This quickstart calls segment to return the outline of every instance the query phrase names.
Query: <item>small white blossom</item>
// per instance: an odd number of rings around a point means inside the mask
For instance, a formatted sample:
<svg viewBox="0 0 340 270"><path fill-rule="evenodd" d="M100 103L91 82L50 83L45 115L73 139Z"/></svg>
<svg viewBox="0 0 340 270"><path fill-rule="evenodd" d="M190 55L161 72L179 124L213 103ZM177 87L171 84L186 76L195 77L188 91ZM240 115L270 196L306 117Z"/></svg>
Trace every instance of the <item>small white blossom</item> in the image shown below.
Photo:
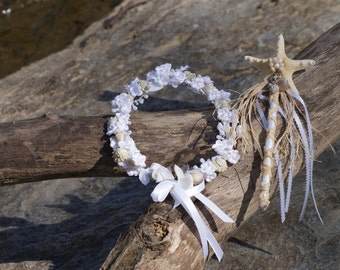
<svg viewBox="0 0 340 270"><path fill-rule="evenodd" d="M125 88L128 94L129 94L133 97L140 96L143 94L142 89L140 84L140 80L139 78L135 78L130 84L125 86Z"/></svg>
<svg viewBox="0 0 340 270"><path fill-rule="evenodd" d="M205 86L204 88L211 90L214 89L214 84L210 77L208 76L204 76L201 78L203 78Z"/></svg>
<svg viewBox="0 0 340 270"><path fill-rule="evenodd" d="M168 84L170 75L171 68L171 64L163 64L163 65L156 67L156 69L155 70L148 73L147 76L147 80L149 83L148 88L148 92L152 92L157 91L161 89Z"/></svg>
<svg viewBox="0 0 340 270"><path fill-rule="evenodd" d="M228 108L224 107L217 109L217 118L225 123L231 122L233 114L232 113Z"/></svg>
<svg viewBox="0 0 340 270"><path fill-rule="evenodd" d="M223 107L224 104L229 104L231 100L230 99L230 93L222 90L217 90L217 89L213 91L207 91L207 96L208 100L214 104L216 108L217 107Z"/></svg>
<svg viewBox="0 0 340 270"><path fill-rule="evenodd" d="M119 94L121 95L116 96L114 100L113 99L111 103L112 105L112 111L115 113L119 113L125 115L129 115L131 111L132 107L132 101L129 94L123 93Z"/></svg>
<svg viewBox="0 0 340 270"><path fill-rule="evenodd" d="M206 95L208 100L214 104L216 103L217 102L215 101L220 99L220 91L216 89L215 90L207 91Z"/></svg>
<svg viewBox="0 0 340 270"><path fill-rule="evenodd" d="M139 172L136 168L132 168L130 167L130 163L128 162L121 162L119 163L118 164L118 165L125 169L125 170L129 176L138 176Z"/></svg>
<svg viewBox="0 0 340 270"><path fill-rule="evenodd" d="M210 182L217 177L217 175L215 171L215 168L211 160L210 159L206 160L205 161L202 157L200 160L201 164L200 169L203 174L204 174L204 179L208 182Z"/></svg>
<svg viewBox="0 0 340 270"><path fill-rule="evenodd" d="M234 164L238 162L240 158L240 155L238 151L233 149L233 151L232 149L229 153L229 156L227 160L229 162L232 164Z"/></svg>
<svg viewBox="0 0 340 270"><path fill-rule="evenodd" d="M190 80L187 80L186 83L192 87L194 91L200 94L204 94L205 93L203 89L204 89L205 83L205 77L200 76L202 75L197 75L196 77Z"/></svg>
<svg viewBox="0 0 340 270"><path fill-rule="evenodd" d="M235 163L239 160L240 156L238 152L238 151L233 149L234 142L233 138L230 138L226 139L218 139L212 147L215 151L217 153L223 157L224 159L233 164Z"/></svg>
<svg viewBox="0 0 340 270"><path fill-rule="evenodd" d="M185 81L186 77L185 72L184 72L188 67L189 66L185 66L178 69L172 70L171 77L169 79L169 83L172 87L176 88Z"/></svg>
<svg viewBox="0 0 340 270"><path fill-rule="evenodd" d="M226 138L228 138L230 135L230 130L231 128L229 124L226 125L220 122L217 126L217 130L219 131L219 135L221 135L217 138L220 138L222 136Z"/></svg>
<svg viewBox="0 0 340 270"><path fill-rule="evenodd" d="M137 151L133 153L133 157L132 161L134 162L134 167L139 170L138 171L145 167L146 167L145 160L146 162L146 157L140 153L139 149L137 153Z"/></svg>
<svg viewBox="0 0 340 270"><path fill-rule="evenodd" d="M115 134L119 132L128 133L129 129L129 125L130 123L129 119L129 115L127 115L117 114L119 115L115 117L111 117L111 118L108 123L107 130L107 135L111 136L109 135Z"/></svg>

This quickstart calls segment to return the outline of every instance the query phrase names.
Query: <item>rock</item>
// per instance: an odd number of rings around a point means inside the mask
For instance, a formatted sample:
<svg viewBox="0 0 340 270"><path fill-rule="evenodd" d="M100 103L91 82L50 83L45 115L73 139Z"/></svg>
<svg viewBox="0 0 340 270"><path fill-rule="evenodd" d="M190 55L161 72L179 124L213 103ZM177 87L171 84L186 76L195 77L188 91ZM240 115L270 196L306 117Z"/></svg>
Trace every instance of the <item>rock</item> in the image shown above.
<svg viewBox="0 0 340 270"><path fill-rule="evenodd" d="M230 1L215 1L211 3L204 1L176 1L162 4L151 1L125 1L121 7L117 7L108 18L118 18L108 30L103 27L104 20L95 23L87 29L81 37L76 38L73 44L64 50L32 64L0 81L1 98L0 105L1 121L9 121L21 118L29 118L49 112L61 114L81 115L102 114L110 113L110 108L107 104L115 92L122 91L124 85L130 82L136 76L144 77L147 72L162 63L168 62L176 66L189 65L191 70L203 75L210 75L220 88L242 91L260 79L249 65L243 60L244 54L265 56L276 47L276 38L279 33L284 33L288 51L293 55L337 22L336 8L333 1L311 1L308 5L293 3L286 1L245 1L241 3ZM162 98L174 100L188 101L192 100L192 96L171 90L164 94L162 91Z"/></svg>
<svg viewBox="0 0 340 270"><path fill-rule="evenodd" d="M179 1L136 1L126 0L106 18L93 24L67 48L28 66L0 81L0 113L2 122L35 117L49 112L67 115L87 115L110 114L109 100L136 76L142 77L157 65L168 62L177 67L188 64L191 70L203 75L209 75L220 88L242 91L262 78L242 59L245 54L266 57L274 50L278 34L283 32L290 57L338 22L340 5L328 0L322 2L314 0L308 2L276 1ZM2 211L0 239L1 259L0 269L25 269L32 267L39 269L50 269L51 265L56 269L98 269L119 235L146 207L150 201L150 188L141 188L134 178L123 179L67 179L14 186L2 187L1 206ZM332 239L339 236L339 229L331 229L331 224L339 224L339 181L334 181L339 171L338 157L329 152L321 158L326 161L318 166L315 182L321 211L325 218L326 226L322 228L314 217L312 208L306 214L307 219L302 223L297 223L296 218L300 209L300 199L297 194L291 205L296 205L295 211L291 209L287 222L282 225L279 221L279 207L273 203L268 211L257 215L235 235L232 243L226 242L226 256L220 265L213 260L207 265L206 269L223 269L227 267L235 269L256 268L274 269L283 268L318 268L336 269L337 245ZM165 92L155 98L156 102L148 106L149 110L174 108L172 100L181 100L174 107L194 106L203 101L178 89ZM107 216L116 216L116 223L107 223ZM111 28L104 28L103 24L109 18L111 23ZM297 183L296 190L301 190L303 176Z"/></svg>

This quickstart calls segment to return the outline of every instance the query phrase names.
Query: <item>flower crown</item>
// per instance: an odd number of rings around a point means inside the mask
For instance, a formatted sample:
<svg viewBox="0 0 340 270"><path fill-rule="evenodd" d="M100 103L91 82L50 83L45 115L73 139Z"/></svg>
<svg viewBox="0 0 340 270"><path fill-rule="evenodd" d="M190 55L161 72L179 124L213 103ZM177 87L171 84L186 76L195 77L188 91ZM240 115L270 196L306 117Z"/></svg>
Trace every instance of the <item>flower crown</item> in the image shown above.
<svg viewBox="0 0 340 270"><path fill-rule="evenodd" d="M148 98L148 93L158 91L169 85L175 88L182 84L189 86L192 91L205 96L215 107L217 118L219 121L217 127L219 134L215 143L212 147L218 155L206 160L200 158L201 166L195 166L188 172L193 176L196 183L204 180L210 182L217 176L216 172L223 172L227 167L227 161L233 164L239 160L240 156L238 151L234 149L237 139L241 137L241 128L238 124L237 114L235 110L230 110L230 93L222 90L215 88L211 79L207 76L196 75L187 70L188 66L181 67L178 69L172 69L170 64L163 64L147 74L146 80L142 80L135 78L130 84L125 86L126 93L119 94L112 102L112 110L116 115L110 118L108 122L107 133L110 137L110 144L113 150L113 155L115 162L126 170L129 176L139 176L140 181L146 185L152 179L159 182L165 179L162 175L159 163L154 163L148 168L145 163L146 158L137 148L129 130L130 120L130 115L132 110L137 110L137 106L144 103L144 100Z"/></svg>
<svg viewBox="0 0 340 270"><path fill-rule="evenodd" d="M238 151L234 149L237 139L241 137L241 128L238 124L238 118L235 110L230 110L230 93L215 88L211 79L207 76L197 75L188 71L186 66L176 69L172 69L170 64L163 64L147 74L146 80L134 79L129 85L125 86L126 92L118 95L112 102L112 111L116 114L108 120L107 134L110 138L110 144L113 150L113 156L117 164L125 169L130 176L139 176L140 181L146 185L152 179L159 183L150 195L155 202L162 202L170 194L174 200L174 208L181 204L194 221L200 236L204 260L208 258L208 242L218 258L220 261L224 253L216 240L201 217L191 199L193 196L200 201L221 219L225 222L235 222L210 200L201 193L205 187L205 181L209 182L216 178L218 172L226 170L228 161L233 164L239 160L240 156ZM217 128L220 134L216 136L216 142L212 147L217 154L210 159L200 159L201 164L190 169L186 165L184 170L174 164L174 170L178 179L176 180L170 169L154 162L150 167L146 167L146 158L137 148L129 130L131 110L137 110L138 105L143 103L148 97L148 93L158 91L169 85L175 88L184 83L196 93L204 95L215 107L216 114L219 121Z"/></svg>

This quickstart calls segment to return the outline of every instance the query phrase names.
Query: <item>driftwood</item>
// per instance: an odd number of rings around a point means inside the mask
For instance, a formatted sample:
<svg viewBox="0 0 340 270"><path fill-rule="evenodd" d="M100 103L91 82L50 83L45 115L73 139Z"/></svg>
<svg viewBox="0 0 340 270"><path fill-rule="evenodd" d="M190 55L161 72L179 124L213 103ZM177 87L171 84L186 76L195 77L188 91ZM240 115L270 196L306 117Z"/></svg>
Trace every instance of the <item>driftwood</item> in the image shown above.
<svg viewBox="0 0 340 270"><path fill-rule="evenodd" d="M78 176L115 176L125 174L122 170L114 164L105 133L106 116L82 117L64 117L50 115L37 119L0 124L1 141L0 146L0 185ZM145 215L141 216L131 227L128 233L120 239L105 261L101 269L202 269L204 265L200 242L193 222L180 207L172 211L172 200L162 203L152 204ZM197 163L200 157L212 156L211 143L215 140L216 132L214 128L216 124L212 114L212 108L202 111L180 111L149 113L138 113L133 115L131 128L138 147L147 157L149 162L157 161L167 165L174 164L182 165L188 162ZM339 93L337 66L339 59L340 25L336 25L298 55L297 59L314 59L317 63L316 67L295 77L296 85L307 104L315 131L316 156L322 153L332 141L336 140L340 136ZM235 220L235 224L225 224L214 218L210 212L197 202L197 206L206 218L216 238L220 242L235 230L257 210L257 183L261 159L257 153L248 153L243 155L241 161L208 185L204 193ZM301 159L295 174L302 168L303 163ZM262 130L258 125L259 137Z"/></svg>

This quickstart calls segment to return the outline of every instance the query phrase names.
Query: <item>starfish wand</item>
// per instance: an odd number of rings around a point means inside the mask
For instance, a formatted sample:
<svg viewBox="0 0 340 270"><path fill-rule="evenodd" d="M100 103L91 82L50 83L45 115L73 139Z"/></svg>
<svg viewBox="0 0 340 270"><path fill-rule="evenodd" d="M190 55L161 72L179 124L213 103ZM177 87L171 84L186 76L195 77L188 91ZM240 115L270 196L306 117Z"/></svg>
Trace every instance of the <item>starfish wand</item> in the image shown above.
<svg viewBox="0 0 340 270"><path fill-rule="evenodd" d="M283 35L279 35L277 55L273 58L261 59L249 56L244 57L246 60L266 75L264 84L257 87L251 88L241 96L238 103L234 106L238 108L242 129L243 147L247 148L252 140L255 149L262 153L263 158L261 168L261 180L259 200L259 205L261 209L266 210L270 203L269 199L270 193L270 183L273 176L272 172L276 164L276 167L279 181L281 212L281 217L282 223L285 219L285 214L288 210L292 184L292 177L294 169L295 152L301 144L305 154L306 172L306 192L301 214L300 219L302 218L306 205L309 193L311 193L318 214L321 220L314 198L312 182L313 158L313 137L307 109L305 104L293 82L292 76L295 71L301 70L315 65L315 61L311 60L294 60L287 57L285 52ZM259 142L254 133L253 127L251 123L253 113L266 130L265 143L262 150ZM288 159L289 166L287 192L285 197L284 178L280 156L281 153ZM277 118L279 114L282 118L285 126L281 135L277 136ZM269 105L266 118L263 108L259 103L268 102ZM285 149L288 144L290 147L290 153Z"/></svg>

